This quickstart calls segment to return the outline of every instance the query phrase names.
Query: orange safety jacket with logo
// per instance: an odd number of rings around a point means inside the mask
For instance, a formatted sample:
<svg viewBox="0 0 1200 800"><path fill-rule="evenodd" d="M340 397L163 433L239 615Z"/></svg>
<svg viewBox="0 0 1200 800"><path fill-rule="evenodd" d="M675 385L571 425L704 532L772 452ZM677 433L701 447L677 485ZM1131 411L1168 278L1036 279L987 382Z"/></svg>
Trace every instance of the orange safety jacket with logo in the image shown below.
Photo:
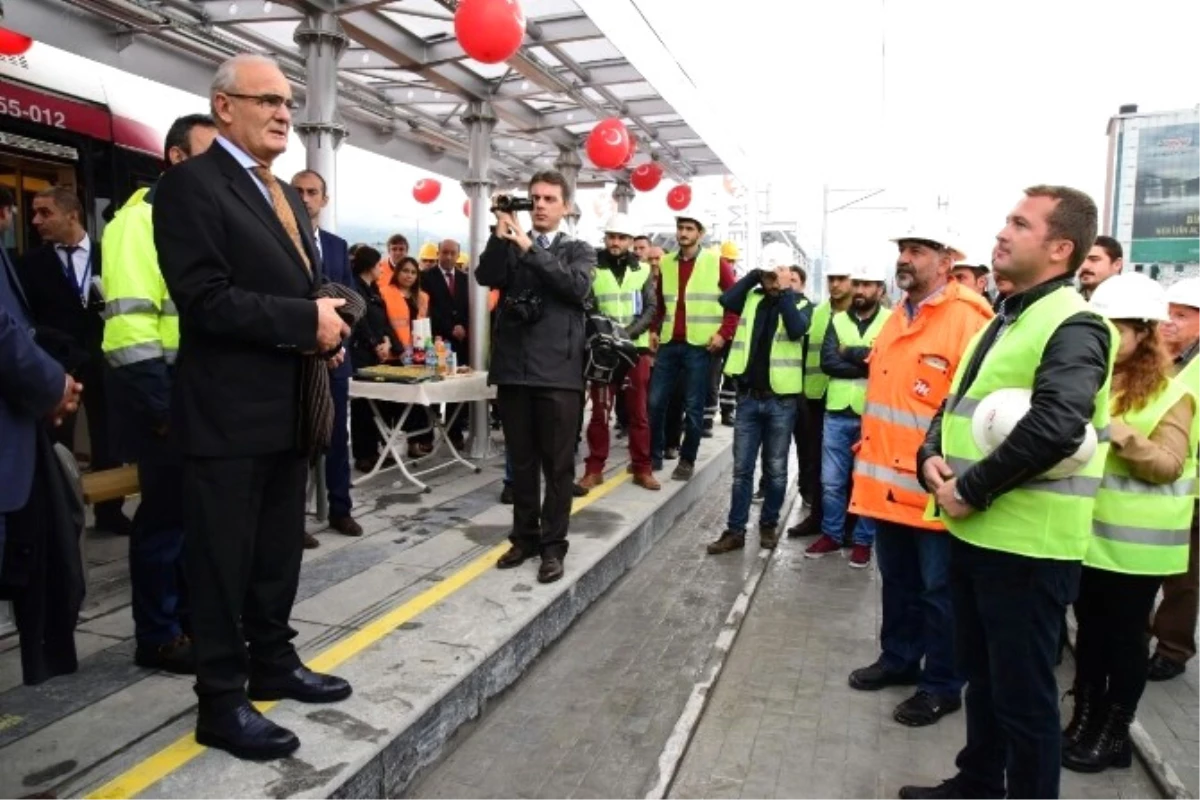
<svg viewBox="0 0 1200 800"><path fill-rule="evenodd" d="M410 347L412 343L412 329L409 304L398 286L393 282L379 285L380 292L384 300L389 323L399 343L404 347ZM429 298L425 291L418 291L418 320L428 317L428 308Z"/></svg>
<svg viewBox="0 0 1200 800"><path fill-rule="evenodd" d="M985 298L950 281L941 292L922 303L911 322L902 302L880 331L868 360L871 365L862 420L861 439L854 467L853 490L849 508L852 513L897 524L929 530L945 530L940 522L924 520L928 496L917 480L916 457L932 418L946 397L968 342L995 315Z"/></svg>

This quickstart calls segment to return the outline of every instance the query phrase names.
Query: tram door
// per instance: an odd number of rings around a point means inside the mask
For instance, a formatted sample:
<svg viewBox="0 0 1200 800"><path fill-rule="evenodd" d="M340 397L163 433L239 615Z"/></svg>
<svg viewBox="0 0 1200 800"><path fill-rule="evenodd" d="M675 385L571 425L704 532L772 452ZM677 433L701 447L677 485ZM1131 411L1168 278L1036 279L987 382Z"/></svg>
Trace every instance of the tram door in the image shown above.
<svg viewBox="0 0 1200 800"><path fill-rule="evenodd" d="M77 189L77 169L75 163L7 148L0 147L0 184L9 188L14 194L18 211L13 228L3 234L3 245L13 259L40 244L41 240L32 223L32 204L34 196L41 190L55 186L63 186L73 189ZM71 148L60 149L73 152Z"/></svg>

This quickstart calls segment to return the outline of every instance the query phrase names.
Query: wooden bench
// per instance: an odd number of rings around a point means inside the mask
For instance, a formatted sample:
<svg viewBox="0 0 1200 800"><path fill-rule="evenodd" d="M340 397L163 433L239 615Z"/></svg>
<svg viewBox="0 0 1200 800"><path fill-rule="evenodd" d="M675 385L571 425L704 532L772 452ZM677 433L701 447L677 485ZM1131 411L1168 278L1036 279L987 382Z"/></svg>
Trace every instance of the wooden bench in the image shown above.
<svg viewBox="0 0 1200 800"><path fill-rule="evenodd" d="M126 465L117 468L85 473L81 477L84 502L89 505L137 494L140 492L136 465Z"/></svg>

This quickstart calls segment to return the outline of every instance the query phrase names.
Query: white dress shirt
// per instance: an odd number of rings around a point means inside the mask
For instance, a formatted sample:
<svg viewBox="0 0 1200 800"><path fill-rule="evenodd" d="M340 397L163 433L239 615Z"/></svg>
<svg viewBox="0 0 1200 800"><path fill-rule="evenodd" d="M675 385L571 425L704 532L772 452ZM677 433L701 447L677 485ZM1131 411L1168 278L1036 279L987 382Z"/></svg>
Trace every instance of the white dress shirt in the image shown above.
<svg viewBox="0 0 1200 800"><path fill-rule="evenodd" d="M91 278L91 239L85 232L83 238L73 247L77 248L69 254L67 245L56 245L55 249L65 268L70 268L75 285L79 288L81 301L86 299Z"/></svg>

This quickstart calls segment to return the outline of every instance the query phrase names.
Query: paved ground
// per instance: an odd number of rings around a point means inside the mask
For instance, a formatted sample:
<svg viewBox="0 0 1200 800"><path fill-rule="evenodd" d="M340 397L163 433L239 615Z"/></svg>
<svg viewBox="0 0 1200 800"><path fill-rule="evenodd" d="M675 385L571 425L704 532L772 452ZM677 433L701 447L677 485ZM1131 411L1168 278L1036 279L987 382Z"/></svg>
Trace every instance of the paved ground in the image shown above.
<svg viewBox="0 0 1200 800"><path fill-rule="evenodd" d="M696 506L548 652L471 727L459 730L448 756L419 779L407 794L414 797L640 797L656 785L659 755L705 665L720 627L754 562L754 550L722 558L706 557L702 546L720 529L727 511L728 475ZM785 542L774 555L708 705L697 727L669 794L674 797L892 797L904 782L936 782L950 775L954 756L964 738L963 714L953 715L932 729L911 730L891 721L890 710L907 695L899 689L872 694L856 693L845 684L847 671L876 657L879 604L878 577L874 570L852 571L842 559L803 560L800 545ZM1064 773L1063 797L1155 797L1156 788L1139 764L1132 769L1088 777Z"/></svg>
<svg viewBox="0 0 1200 800"><path fill-rule="evenodd" d="M953 758L965 739L964 713L953 714L931 728L911 729L892 721L891 711L912 689L893 688L874 693L856 692L847 685L847 673L876 659L879 614L879 574L874 570L851 570L843 559L804 560L799 544L789 543L777 550L671 790L672 797L894 797L902 784L935 784L953 774ZM1063 771L1062 797L1159 797L1147 773L1135 762L1134 768L1087 777ZM1060 675L1060 685L1070 681L1071 668L1068 662Z"/></svg>
<svg viewBox="0 0 1200 800"><path fill-rule="evenodd" d="M1200 797L1200 694L1197 683L1197 663L1195 659L1189 662L1185 674L1163 683L1149 683L1138 710L1138 719L1166 761L1181 779L1191 798Z"/></svg>

